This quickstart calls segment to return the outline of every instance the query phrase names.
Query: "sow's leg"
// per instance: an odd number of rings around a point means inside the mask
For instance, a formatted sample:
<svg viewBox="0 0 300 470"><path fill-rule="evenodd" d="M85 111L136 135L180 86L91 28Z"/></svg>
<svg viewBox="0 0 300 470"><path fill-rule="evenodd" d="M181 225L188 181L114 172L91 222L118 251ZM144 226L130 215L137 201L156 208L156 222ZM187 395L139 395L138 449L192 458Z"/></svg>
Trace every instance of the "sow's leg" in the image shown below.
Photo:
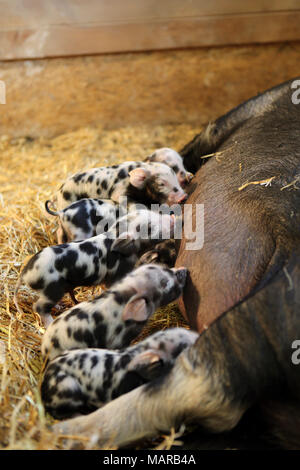
<svg viewBox="0 0 300 470"><path fill-rule="evenodd" d="M247 121L251 118L258 116L269 110L275 102L289 90L291 90L291 85L294 80L286 82L252 98L238 106L219 118L215 122L210 124L199 134L195 136L193 140L183 147L179 152L183 158L185 169L194 173L208 160L201 158L205 155L208 155L218 150L219 146L236 130L242 126Z"/></svg>
<svg viewBox="0 0 300 470"><path fill-rule="evenodd" d="M102 408L87 416L76 418L56 424L53 430L68 435L79 435L89 437L93 445L97 443L101 446L112 445L119 447L133 443L141 439L155 436L162 431L169 431L172 427L177 428L182 423L197 423L210 432L218 433L229 430L235 427L246 410L254 403L263 398L275 396L287 388L291 388L295 393L300 390L299 374L291 360L291 345L293 340L300 336L300 322L296 320L300 305L300 293L290 289L290 284L282 271L267 287L245 302L221 317L207 330L198 339L194 345L179 356L174 367L169 373L152 383L138 388L118 398ZM296 262L288 268L290 278L295 286L299 284L300 274Z"/></svg>

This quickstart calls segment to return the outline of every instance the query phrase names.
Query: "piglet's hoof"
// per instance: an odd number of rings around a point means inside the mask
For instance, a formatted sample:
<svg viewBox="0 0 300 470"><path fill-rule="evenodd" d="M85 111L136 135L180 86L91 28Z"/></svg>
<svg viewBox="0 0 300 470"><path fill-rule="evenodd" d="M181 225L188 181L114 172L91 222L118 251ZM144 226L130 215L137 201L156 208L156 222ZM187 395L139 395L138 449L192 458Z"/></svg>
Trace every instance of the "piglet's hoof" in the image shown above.
<svg viewBox="0 0 300 470"><path fill-rule="evenodd" d="M53 318L51 314L45 314L41 316L42 325L46 328L52 323L54 319Z"/></svg>

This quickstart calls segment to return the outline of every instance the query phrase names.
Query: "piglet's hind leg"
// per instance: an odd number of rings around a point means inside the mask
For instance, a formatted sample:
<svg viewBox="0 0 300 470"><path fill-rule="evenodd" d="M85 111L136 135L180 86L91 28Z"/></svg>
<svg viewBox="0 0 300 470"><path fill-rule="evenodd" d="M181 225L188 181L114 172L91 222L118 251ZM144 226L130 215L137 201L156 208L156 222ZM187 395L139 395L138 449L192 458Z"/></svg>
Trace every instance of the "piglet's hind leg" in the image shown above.
<svg viewBox="0 0 300 470"><path fill-rule="evenodd" d="M43 325L46 328L52 323L53 319L51 312L52 307L56 304L52 302L47 298L43 296L40 296L37 302L34 304L33 309L40 317Z"/></svg>

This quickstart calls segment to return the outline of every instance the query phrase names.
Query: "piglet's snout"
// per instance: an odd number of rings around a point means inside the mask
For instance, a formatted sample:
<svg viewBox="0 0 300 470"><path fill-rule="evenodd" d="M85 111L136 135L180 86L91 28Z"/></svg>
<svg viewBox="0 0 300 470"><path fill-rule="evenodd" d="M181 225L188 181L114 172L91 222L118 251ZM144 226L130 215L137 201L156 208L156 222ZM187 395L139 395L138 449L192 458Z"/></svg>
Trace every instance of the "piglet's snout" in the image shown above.
<svg viewBox="0 0 300 470"><path fill-rule="evenodd" d="M178 180L180 184L181 187L184 188L188 185L193 178L194 176L193 174L189 172L186 172L181 175L181 174L178 176Z"/></svg>
<svg viewBox="0 0 300 470"><path fill-rule="evenodd" d="M185 178L186 185L187 183L188 185L193 178L194 178L194 174L189 172L187 172Z"/></svg>
<svg viewBox="0 0 300 470"><path fill-rule="evenodd" d="M188 195L183 191L176 191L178 192L173 192L169 194L168 200L168 204L178 204L182 203L187 200Z"/></svg>
<svg viewBox="0 0 300 470"><path fill-rule="evenodd" d="M187 268L183 267L178 267L180 268L174 268L172 269L175 273L177 279L180 284L180 285L184 286L186 281L188 271Z"/></svg>

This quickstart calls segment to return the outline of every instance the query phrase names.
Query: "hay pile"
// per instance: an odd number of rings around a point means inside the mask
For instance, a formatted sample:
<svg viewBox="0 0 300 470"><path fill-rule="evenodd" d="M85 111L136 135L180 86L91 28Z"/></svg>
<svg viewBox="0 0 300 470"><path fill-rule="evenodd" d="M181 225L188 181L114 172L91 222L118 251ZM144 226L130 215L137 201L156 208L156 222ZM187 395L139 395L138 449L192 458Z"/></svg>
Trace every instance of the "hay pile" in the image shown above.
<svg viewBox="0 0 300 470"><path fill-rule="evenodd" d="M32 312L32 304L36 298L33 292L24 286L20 289L18 297L20 305L24 312L22 317L17 313L13 300L13 292L22 266L32 255L42 248L55 243L56 221L44 212L44 201L50 198L67 176L77 171L99 166L108 165L130 160L140 160L160 146L169 146L178 150L200 130L187 125L152 126L138 126L110 131L106 131L101 128L85 128L50 139L25 137L16 139L0 135L0 221L1 225L0 238L0 274L1 278L0 305L0 449L49 449L70 448L74 441L63 441L48 431L47 427L53 422L52 418L45 414L38 392L43 366L40 354L40 342L44 331L37 316ZM145 336L159 329L174 326L183 326L184 322L177 309L169 306L155 314L141 335ZM92 297L92 289L80 288L75 292L79 301L86 300ZM61 302L62 310L72 306L67 294ZM170 445L170 438L166 444L160 444L164 449ZM84 442L80 442L83 448L87 448Z"/></svg>

